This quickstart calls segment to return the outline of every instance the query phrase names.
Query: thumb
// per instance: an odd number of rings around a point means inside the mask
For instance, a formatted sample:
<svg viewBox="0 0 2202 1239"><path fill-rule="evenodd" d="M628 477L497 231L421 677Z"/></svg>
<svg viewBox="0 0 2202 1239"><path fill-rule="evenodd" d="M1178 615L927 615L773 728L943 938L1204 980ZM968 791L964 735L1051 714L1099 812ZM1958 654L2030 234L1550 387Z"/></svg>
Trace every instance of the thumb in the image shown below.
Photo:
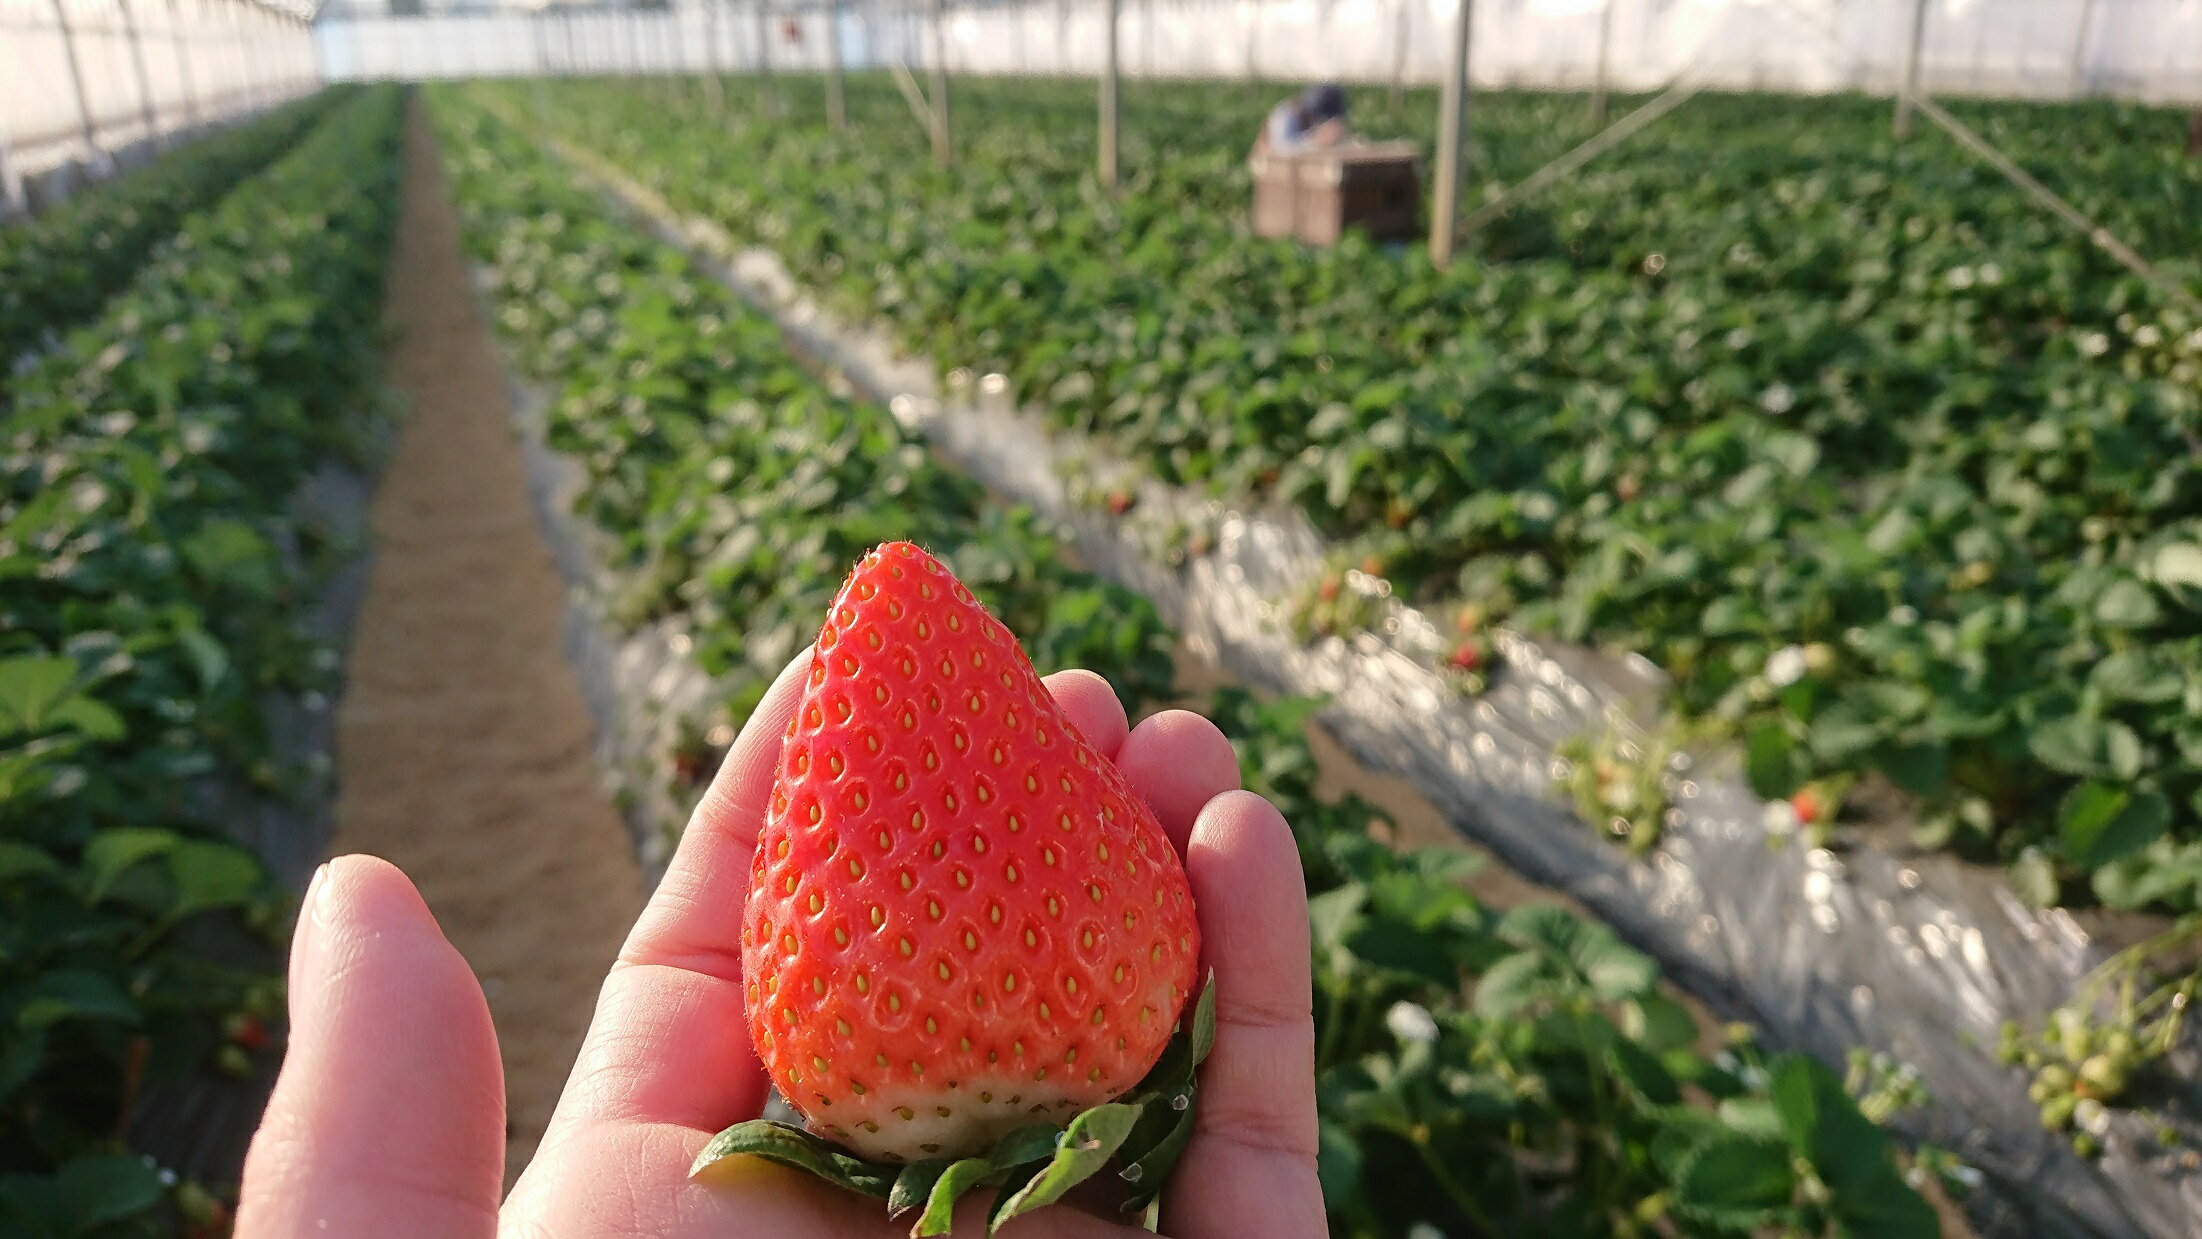
<svg viewBox="0 0 2202 1239"><path fill-rule="evenodd" d="M486 1239L494 1234L503 1175L505 1121L500 1059L489 1011L476 979L402 871L377 858L350 855L324 865L307 891L292 949L289 1052L246 1162L236 1232L240 1239L283 1239L304 1235L341 1239L402 1235L431 1239Z"/></svg>

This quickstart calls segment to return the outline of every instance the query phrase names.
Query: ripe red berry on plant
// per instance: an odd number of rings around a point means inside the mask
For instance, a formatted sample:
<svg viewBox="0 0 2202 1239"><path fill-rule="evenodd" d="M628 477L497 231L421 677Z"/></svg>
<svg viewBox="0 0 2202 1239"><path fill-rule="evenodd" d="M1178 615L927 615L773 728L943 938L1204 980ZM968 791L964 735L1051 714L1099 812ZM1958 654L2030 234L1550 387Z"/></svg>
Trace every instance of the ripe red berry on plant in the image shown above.
<svg viewBox="0 0 2202 1239"><path fill-rule="evenodd" d="M1162 1056L1194 991L1200 939L1187 877L1168 837L1119 772L1068 723L1013 636L933 557L909 543L891 543L862 559L831 606L789 731L755 858L743 930L745 995L751 1032L771 1079L815 1130L869 1160L896 1162L975 1154L1033 1123L1057 1123L1133 1090Z"/></svg>

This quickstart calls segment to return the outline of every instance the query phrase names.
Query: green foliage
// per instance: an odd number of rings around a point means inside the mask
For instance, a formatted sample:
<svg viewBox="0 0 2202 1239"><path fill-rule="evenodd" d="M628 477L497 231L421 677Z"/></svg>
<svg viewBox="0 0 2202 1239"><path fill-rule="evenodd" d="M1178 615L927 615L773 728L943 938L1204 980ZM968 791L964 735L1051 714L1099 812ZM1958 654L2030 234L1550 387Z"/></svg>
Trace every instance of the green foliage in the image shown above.
<svg viewBox="0 0 2202 1239"><path fill-rule="evenodd" d="M1556 906L1529 904L1499 914L1462 888L1477 864L1461 854L1436 850L1399 853L1370 837L1379 813L1364 801L1315 795L1315 761L1303 730L1313 702L1263 702L1227 689L1208 710L1239 748L1246 786L1277 803L1298 837L1310 887L1321 1108L1321 1170L1335 1234L1376 1238L1426 1222L1450 1233L1576 1236L1756 1234L1935 1236L1939 1223L1894 1167L1888 1142L1831 1071L1802 1056L1763 1057L1743 1039L1707 1057L1693 1016L1660 987L1657 966L1598 925Z"/></svg>
<svg viewBox="0 0 2202 1239"><path fill-rule="evenodd" d="M293 774L275 766L263 711L268 693L323 690L333 656L312 646L297 627L310 565L278 551L315 536L290 509L298 485L323 462L351 450L368 398L384 254L394 210L397 97L382 89L276 121L278 128L325 116L293 150L211 209L189 217L97 318L15 376L0 440L0 1162L0 1234L122 1236L166 1233L174 1224L157 1170L118 1144L141 1092L241 1056L229 1027L276 1010L281 985L261 938L280 931L287 903L254 856L230 840L241 794L284 795ZM168 192L206 197L220 179L209 166L159 170L145 174ZM254 127L178 158L241 161L248 134L266 157L277 134ZM57 279L90 279L89 269L53 268Z"/></svg>
<svg viewBox="0 0 2202 1239"><path fill-rule="evenodd" d="M744 715L788 660L806 645L852 563L882 540L912 539L942 557L1003 622L1019 633L1042 672L1078 665L1100 669L1133 710L1171 692L1171 635L1147 599L1073 567L1057 534L1026 509L991 503L977 484L940 466L885 411L835 395L788 355L774 325L621 217L532 143L472 110L440 110L470 249L485 268L494 315L521 367L553 395L546 439L588 471L575 513L603 529L616 592L612 618L628 626L668 621L689 637L696 661L728 687L730 717ZM707 771L685 760L672 777L691 786Z"/></svg>
<svg viewBox="0 0 2202 1239"><path fill-rule="evenodd" d="M96 314L107 298L127 284L157 243L168 238L185 218L211 204L294 142L350 92L338 87L233 129L204 139L148 165L88 189L35 218L0 229L0 397L17 357Z"/></svg>
<svg viewBox="0 0 2202 1239"><path fill-rule="evenodd" d="M739 104L707 123L667 123L665 94L604 82L551 91L545 124L611 158L673 202L783 256L802 283L942 366L1000 370L1015 396L1173 483L1298 504L1352 556L1377 549L1403 595L1429 605L1464 597L1529 632L1638 650L1675 676L1679 708L1750 738L1768 796L1834 777L1878 774L1918 797L1922 842L2051 870L2055 896L2188 909L2202 896L2202 729L2202 465L2202 325L1935 134L1896 145L1874 100L1706 96L1480 235L1451 270L1356 241L1319 253L1249 235L1243 150L1275 88L1177 83L1126 98L1128 188L1113 196L1093 182L1090 102L1075 83L972 81L958 110L959 166L943 171L910 160L903 104L884 80L852 83L852 133ZM2123 105L1965 104L1960 112L2059 191L2192 284L2199 268L2180 223L2202 211L2202 168L2179 157L2174 113ZM1585 135L1579 99L1507 93L1479 97L1477 170L1489 187L1519 178ZM2138 805L2105 847L2059 820L2058 803L2085 780L2103 780ZM1771 683L1769 661L1794 646L1827 655L1799 679Z"/></svg>

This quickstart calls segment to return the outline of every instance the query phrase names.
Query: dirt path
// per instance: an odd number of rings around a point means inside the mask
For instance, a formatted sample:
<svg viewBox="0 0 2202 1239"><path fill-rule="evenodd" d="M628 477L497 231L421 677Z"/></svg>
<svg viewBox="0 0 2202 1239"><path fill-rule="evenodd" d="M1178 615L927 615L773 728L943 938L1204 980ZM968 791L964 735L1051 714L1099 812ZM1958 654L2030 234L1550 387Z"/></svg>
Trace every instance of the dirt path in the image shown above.
<svg viewBox="0 0 2202 1239"><path fill-rule="evenodd" d="M416 106L407 135L405 197L387 302L394 334L387 375L411 409L372 508L375 559L353 641L338 738L340 788L334 848L386 856L406 870L483 982L503 1047L511 1116L510 1179L531 1154L568 1072L605 971L645 895L628 834L600 785L591 750L592 723L560 643L562 585L530 507L501 371L466 279L456 217L425 120Z"/></svg>

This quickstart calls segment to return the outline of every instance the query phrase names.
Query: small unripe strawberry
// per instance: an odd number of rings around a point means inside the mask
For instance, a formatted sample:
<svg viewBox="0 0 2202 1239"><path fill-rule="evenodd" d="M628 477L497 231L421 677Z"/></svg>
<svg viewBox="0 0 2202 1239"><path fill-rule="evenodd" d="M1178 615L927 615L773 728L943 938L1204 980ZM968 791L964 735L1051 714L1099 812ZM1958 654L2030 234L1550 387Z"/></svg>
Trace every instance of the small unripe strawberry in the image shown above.
<svg viewBox="0 0 2202 1239"><path fill-rule="evenodd" d="M265 1023L258 1015L247 1012L238 1012L228 1017L224 1024L224 1034L230 1043L250 1053L256 1053L266 1050L272 1042Z"/></svg>
<svg viewBox="0 0 2202 1239"><path fill-rule="evenodd" d="M752 1036L771 1079L817 1131L870 1159L913 1159L969 1155L1036 1121L1059 1122L1132 1089L1161 1056L1193 987L1200 942L1189 885L1171 842L1120 773L1069 724L1012 635L934 558L904 542L867 554L830 607L788 733L755 856L743 932L745 993Z"/></svg>

